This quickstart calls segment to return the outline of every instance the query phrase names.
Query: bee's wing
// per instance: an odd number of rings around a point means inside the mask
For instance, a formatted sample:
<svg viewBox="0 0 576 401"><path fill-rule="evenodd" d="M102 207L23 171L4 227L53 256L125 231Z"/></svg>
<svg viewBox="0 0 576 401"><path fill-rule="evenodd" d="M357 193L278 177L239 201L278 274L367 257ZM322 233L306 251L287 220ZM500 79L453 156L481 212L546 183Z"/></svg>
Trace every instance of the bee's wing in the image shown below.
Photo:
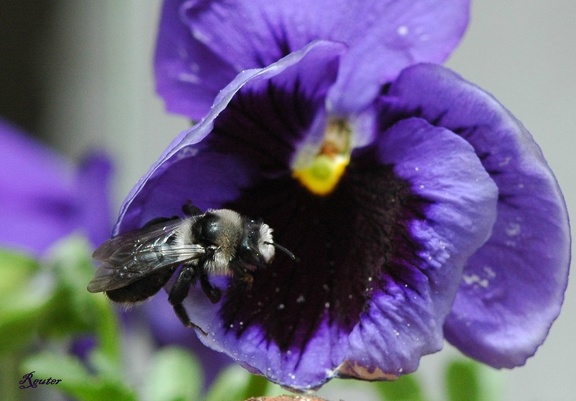
<svg viewBox="0 0 576 401"><path fill-rule="evenodd" d="M98 263L98 267L93 278L88 285L88 291L95 292L110 291L127 285L159 269L168 268L192 260L197 259L205 253L205 247L195 244L178 244L174 242L175 237L182 226L182 220L171 220L156 225L121 234L105 242L93 253L93 257Z"/></svg>

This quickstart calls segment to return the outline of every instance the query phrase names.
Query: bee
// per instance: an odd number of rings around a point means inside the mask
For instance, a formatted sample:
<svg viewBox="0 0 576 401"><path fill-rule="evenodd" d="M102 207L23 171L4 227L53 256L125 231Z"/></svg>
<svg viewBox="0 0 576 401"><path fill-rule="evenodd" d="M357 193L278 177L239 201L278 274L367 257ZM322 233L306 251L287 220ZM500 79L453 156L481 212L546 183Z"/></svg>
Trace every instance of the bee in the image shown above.
<svg viewBox="0 0 576 401"><path fill-rule="evenodd" d="M209 281L209 275L231 275L240 279L249 287L252 281L252 274L256 269L269 267L277 249L296 261L293 253L273 241L272 229L262 221L249 218L229 209L211 209L202 214L200 210L188 203L182 209L189 217L158 218L151 221L142 228L121 234L108 240L95 250L93 257L98 263L97 270L86 288L90 293L105 292L110 300L128 306L142 302L155 294L166 285L178 268L182 267L169 293L168 299L181 322L187 327L195 328L206 334L202 329L191 321L183 303L192 285L199 281L204 293L215 304L221 299L221 291Z"/></svg>

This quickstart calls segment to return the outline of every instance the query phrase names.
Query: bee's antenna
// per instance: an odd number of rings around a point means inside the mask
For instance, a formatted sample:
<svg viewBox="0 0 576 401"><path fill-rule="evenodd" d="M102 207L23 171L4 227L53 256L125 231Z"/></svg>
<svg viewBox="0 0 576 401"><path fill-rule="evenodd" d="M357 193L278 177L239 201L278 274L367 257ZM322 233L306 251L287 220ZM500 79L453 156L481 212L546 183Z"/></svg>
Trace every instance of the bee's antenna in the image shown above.
<svg viewBox="0 0 576 401"><path fill-rule="evenodd" d="M274 242L264 242L264 244L270 245L275 247L278 250L282 252L295 261L299 261L299 257L298 259L291 251L279 244Z"/></svg>

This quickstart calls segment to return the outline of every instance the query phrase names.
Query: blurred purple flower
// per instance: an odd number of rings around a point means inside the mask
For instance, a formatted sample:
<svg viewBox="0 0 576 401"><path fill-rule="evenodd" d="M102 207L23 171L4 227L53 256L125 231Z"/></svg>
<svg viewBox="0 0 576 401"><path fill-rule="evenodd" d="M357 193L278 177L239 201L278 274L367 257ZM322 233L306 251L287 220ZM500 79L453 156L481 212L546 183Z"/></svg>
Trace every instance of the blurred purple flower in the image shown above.
<svg viewBox="0 0 576 401"><path fill-rule="evenodd" d="M231 278L212 278L224 293L222 301L214 306L198 289L191 289L188 305L193 321L210 334L199 338L212 348L227 353L245 367L289 388L304 389L316 388L333 377L355 377L368 380L389 379L416 370L421 356L441 349L444 336L466 354L498 368L522 365L543 341L560 309L567 280L569 253L568 217L561 192L537 145L522 125L490 95L443 67L427 63L408 67L380 88L379 96L345 113L332 109L335 87L348 87L339 95L353 100L364 95L365 86L345 83L339 71L348 65L347 46L320 40L265 68L243 71L219 95L209 113L198 125L178 136L128 196L122 208L115 232L137 229L155 217L176 215L188 199L202 209L227 207L263 220L274 228L275 239L301 257L298 264L279 254L270 269L255 272L251 289Z"/></svg>
<svg viewBox="0 0 576 401"><path fill-rule="evenodd" d="M107 157L101 153L91 153L76 167L55 153L34 140L17 128L0 119L0 171L0 222L0 246L12 248L29 253L35 256L40 256L56 241L76 231L83 232L95 247L109 237L112 226L109 193L109 181L111 166Z"/></svg>
<svg viewBox="0 0 576 401"><path fill-rule="evenodd" d="M468 22L469 0L366 0L362 1L338 0L260 0L240 1L218 0L164 0L155 57L156 90L164 98L168 110L199 120L209 111L217 94L240 72L246 69L265 67L294 51L302 48L314 40L322 39L345 43L350 49L343 55L337 79L327 96L327 101L336 114L354 112L369 104L377 94L382 84L393 80L404 67L419 62L443 62L461 39ZM347 96L348 90L354 90L355 97Z"/></svg>

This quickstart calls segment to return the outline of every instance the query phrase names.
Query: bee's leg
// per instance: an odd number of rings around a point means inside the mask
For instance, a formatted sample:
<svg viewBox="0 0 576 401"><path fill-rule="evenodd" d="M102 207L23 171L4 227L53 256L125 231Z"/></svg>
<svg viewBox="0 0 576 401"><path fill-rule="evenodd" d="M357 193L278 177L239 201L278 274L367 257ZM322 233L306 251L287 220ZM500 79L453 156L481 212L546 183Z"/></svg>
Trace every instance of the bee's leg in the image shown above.
<svg viewBox="0 0 576 401"><path fill-rule="evenodd" d="M220 301L221 297L221 293L220 289L212 285L209 280L205 265L207 261L214 259L214 254L217 250L217 247L213 246L209 246L204 249L206 253L204 258L200 261L196 267L196 274L199 278L201 286L204 292L209 299L212 303L216 303Z"/></svg>
<svg viewBox="0 0 576 401"><path fill-rule="evenodd" d="M206 271L205 264L207 260L213 259L213 255L216 249L215 247L206 247L206 257L201 261L200 261L196 267L197 269L196 273L199 278L201 286L205 294L210 300L213 303L218 303L221 298L221 293L220 289L212 285L209 280L208 275Z"/></svg>
<svg viewBox="0 0 576 401"><path fill-rule="evenodd" d="M173 306L174 310L176 314L183 324L187 327L193 328L199 330L202 334L206 336L208 334L201 327L192 322L191 321L189 317L187 312L182 303L174 305Z"/></svg>
<svg viewBox="0 0 576 401"><path fill-rule="evenodd" d="M208 334L201 328L192 322L183 304L183 302L187 296L191 285L196 281L196 274L193 265L185 265L179 275L169 294L169 301L172 305L177 316L186 327L191 327L197 329L205 335Z"/></svg>
<svg viewBox="0 0 576 401"><path fill-rule="evenodd" d="M220 289L216 287L211 284L206 273L202 272L199 278L201 286L204 292L209 299L213 303L218 303L221 298L221 293Z"/></svg>
<svg viewBox="0 0 576 401"><path fill-rule="evenodd" d="M193 204L191 200L187 200L185 204L182 207L182 212L187 215L190 216L194 216L202 214L201 210Z"/></svg>
<svg viewBox="0 0 576 401"><path fill-rule="evenodd" d="M244 267L237 263L230 263L230 268L233 272L235 277L239 279L246 284L247 288L250 289L252 285L253 279L253 277Z"/></svg>

